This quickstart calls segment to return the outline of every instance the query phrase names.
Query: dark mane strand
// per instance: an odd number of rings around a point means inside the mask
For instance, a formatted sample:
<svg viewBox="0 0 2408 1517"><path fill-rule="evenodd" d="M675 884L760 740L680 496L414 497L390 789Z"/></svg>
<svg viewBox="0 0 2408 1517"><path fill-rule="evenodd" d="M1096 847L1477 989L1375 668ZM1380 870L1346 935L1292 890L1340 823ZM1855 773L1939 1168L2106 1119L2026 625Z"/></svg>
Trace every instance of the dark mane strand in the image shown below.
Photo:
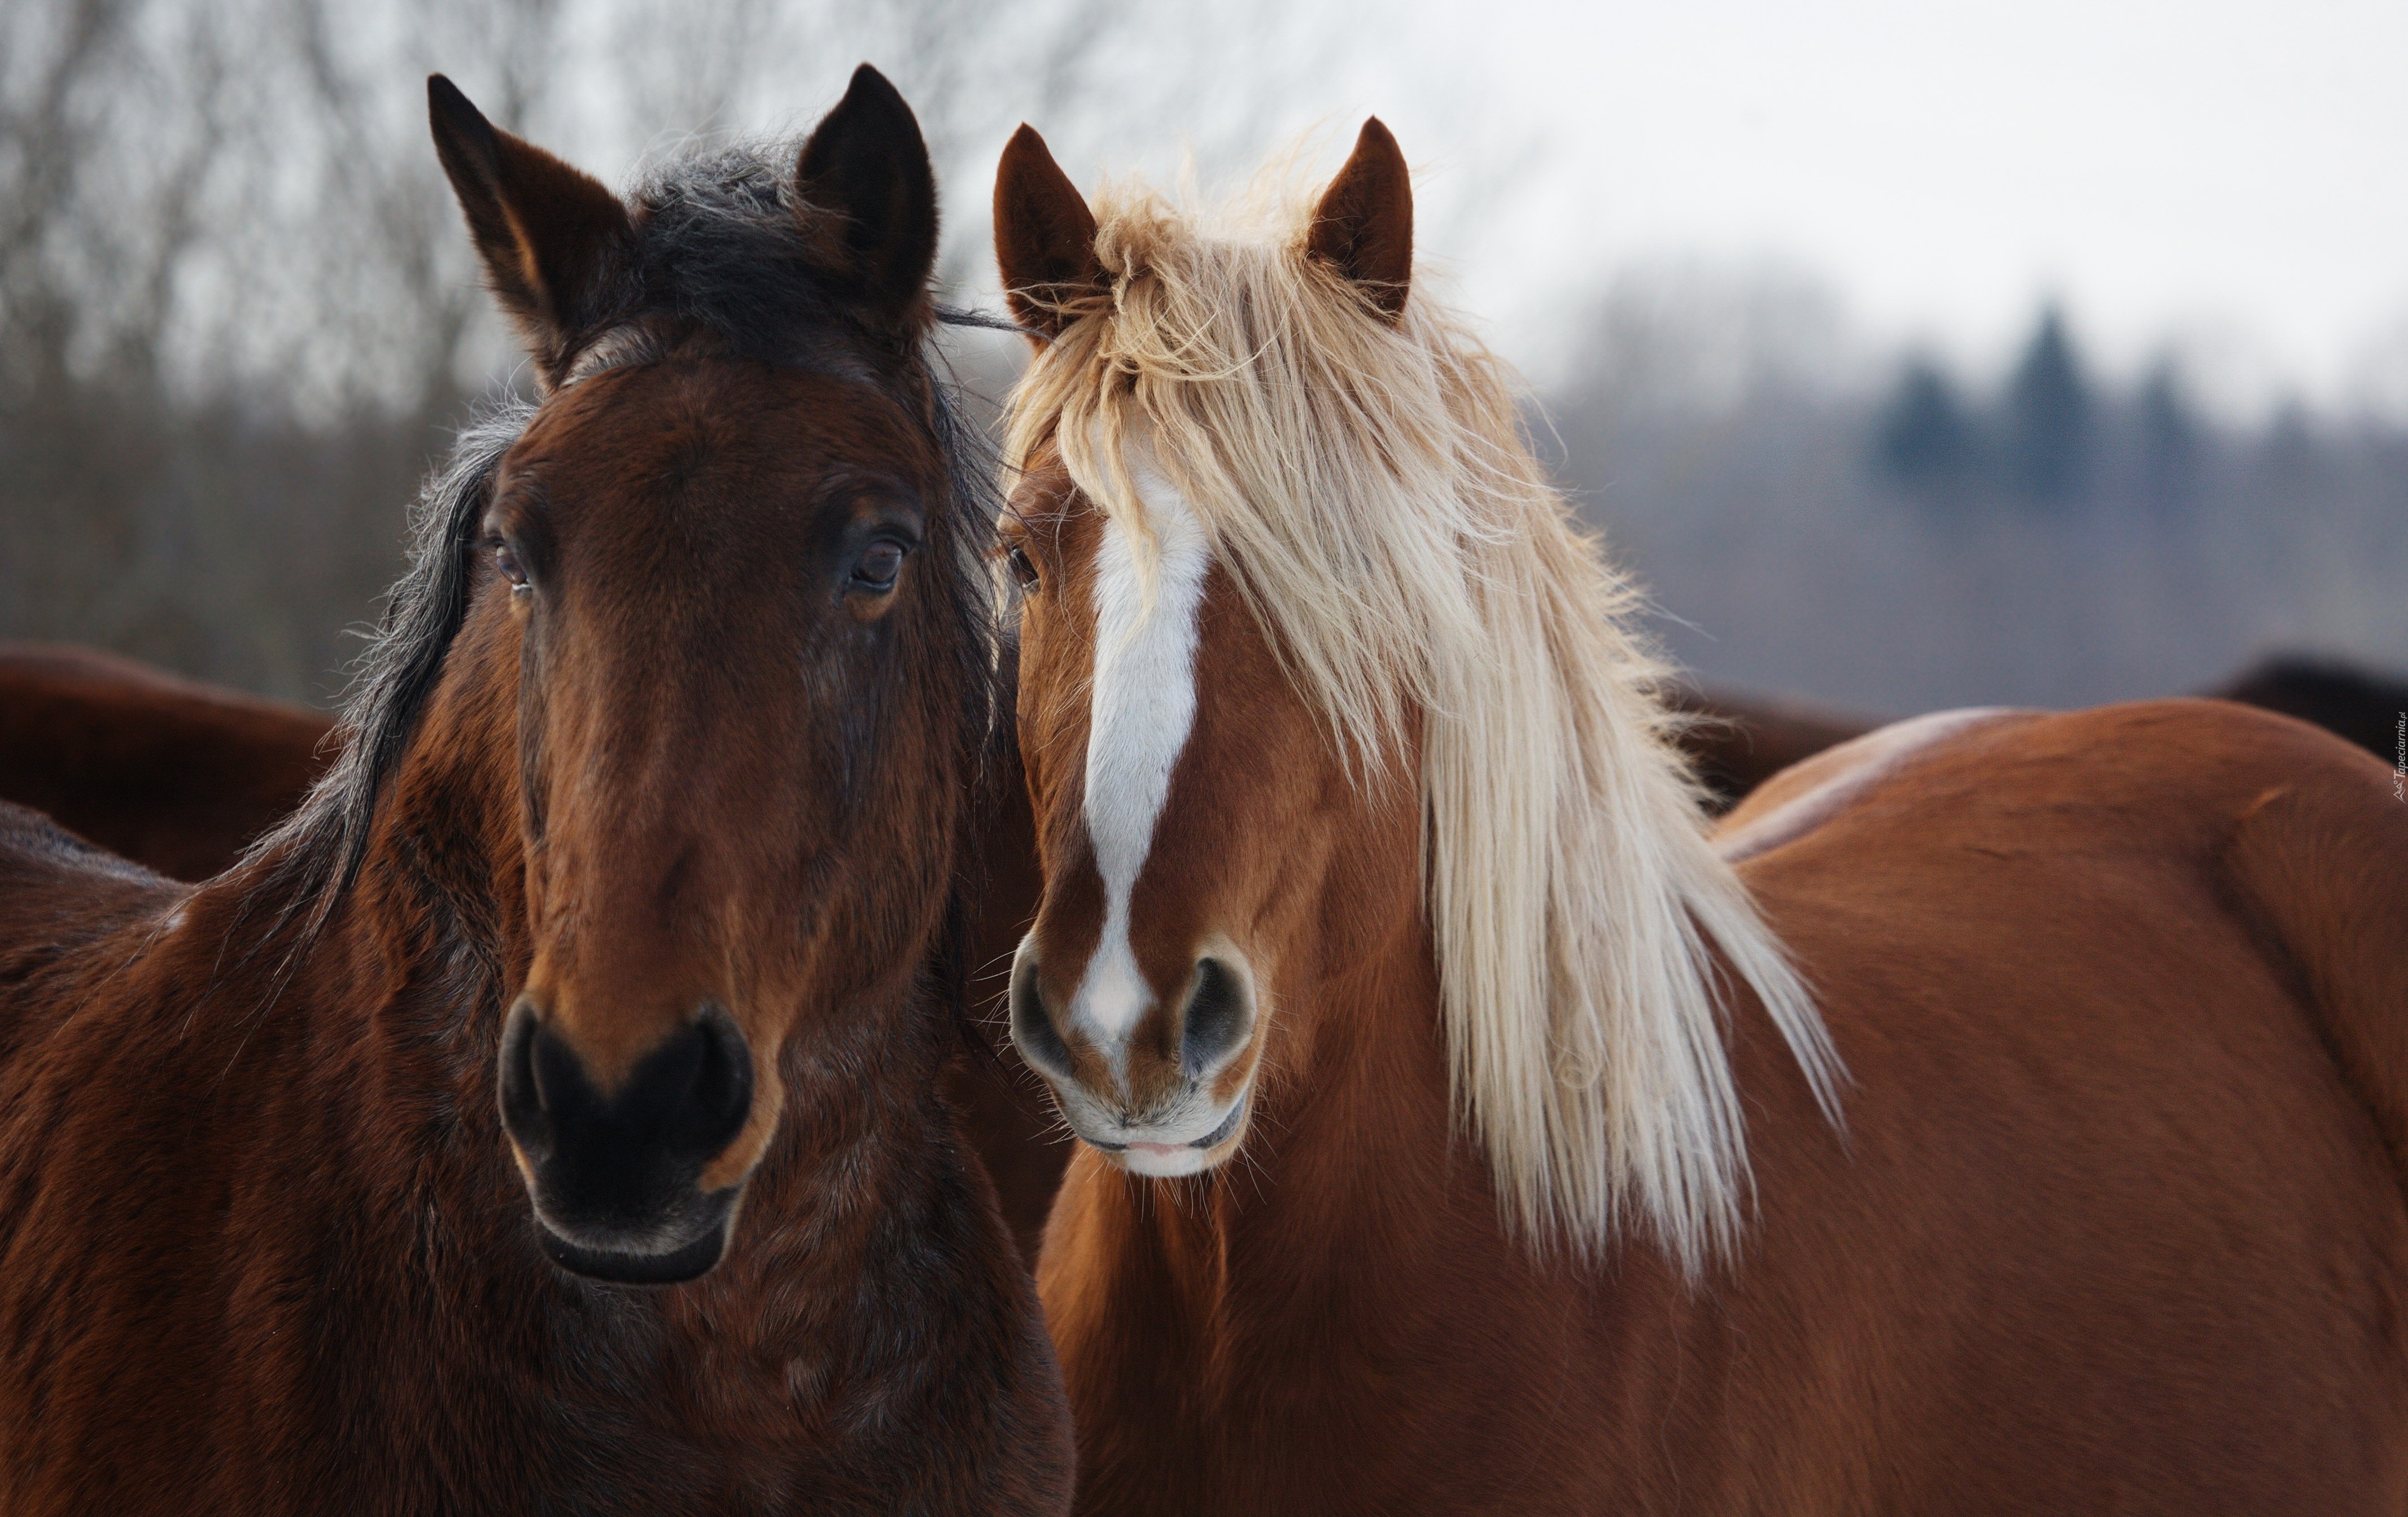
<svg viewBox="0 0 2408 1517"><path fill-rule="evenodd" d="M294 814L253 844L244 861L262 869L244 894L243 915L271 904L276 917L254 939L253 954L302 924L285 965L288 973L357 876L367 850L380 800L399 763L466 615L471 579L469 549L476 538L498 464L536 413L533 403L514 399L481 408L460 433L451 456L426 481L409 513L409 565L386 596L386 610L368 648L352 665L352 680L337 729L341 753Z"/></svg>
<svg viewBox="0 0 2408 1517"><path fill-rule="evenodd" d="M1003 757L1016 749L1008 671L1000 655L1004 636L990 551L1002 508L995 440L962 413L959 383L950 363L932 342L924 351L940 371L928 386L927 414L945 465L950 490L946 582L955 626L964 704L961 715L968 817L982 815L992 806L996 786L1017 772ZM971 1027L973 953L987 868L980 850L981 829L971 824L961 829L935 970L938 994L968 1040L983 1051L989 1047Z"/></svg>

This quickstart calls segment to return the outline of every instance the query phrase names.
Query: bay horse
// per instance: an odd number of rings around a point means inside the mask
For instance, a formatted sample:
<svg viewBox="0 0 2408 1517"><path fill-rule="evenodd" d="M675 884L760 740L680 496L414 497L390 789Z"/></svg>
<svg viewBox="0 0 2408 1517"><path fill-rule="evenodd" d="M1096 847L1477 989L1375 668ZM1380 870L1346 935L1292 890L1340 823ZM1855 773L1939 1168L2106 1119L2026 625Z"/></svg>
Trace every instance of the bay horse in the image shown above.
<svg viewBox="0 0 2408 1517"><path fill-rule="evenodd" d="M1667 731L1659 671L1629 628L1630 592L1579 533L1522 438L1509 377L1414 274L1408 168L1376 120L1326 193L1267 224L1218 226L1130 187L1089 206L1025 126L1002 157L995 224L1005 287L1040 344L1010 405L1008 554L1023 597L1019 719L1046 886L1011 980L1012 1031L1082 1139L1050 1222L1039 1278L1078 1423L1080 1510L1098 1513L2401 1511L2408 1490L2408 820L2381 765L2301 723L2218 703L2177 700L2071 714L1951 712L1871 735L1790 770L1713 831Z"/></svg>
<svg viewBox="0 0 2408 1517"><path fill-rule="evenodd" d="M0 809L0 1510L47 1512L1043 1512L1067 1508L1071 1450L1058 1372L1028 1279L935 1084L958 1035L925 966L946 932L985 736L993 630L986 483L927 352L938 213L929 159L910 107L868 67L798 149L714 151L659 168L627 198L491 124L445 79L429 81L433 136L498 301L523 333L542 396L470 430L420 502L415 557L343 722L342 758L298 812L230 872L188 889L90 848L23 809Z"/></svg>

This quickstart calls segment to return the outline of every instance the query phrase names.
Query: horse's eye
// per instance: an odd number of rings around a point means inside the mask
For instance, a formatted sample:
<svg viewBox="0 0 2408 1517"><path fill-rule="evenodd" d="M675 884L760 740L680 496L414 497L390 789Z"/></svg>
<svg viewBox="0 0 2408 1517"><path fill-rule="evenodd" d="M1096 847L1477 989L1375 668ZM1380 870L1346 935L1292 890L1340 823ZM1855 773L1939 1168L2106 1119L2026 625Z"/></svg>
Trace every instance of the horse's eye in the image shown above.
<svg viewBox="0 0 2408 1517"><path fill-rule="evenodd" d="M1033 561L1023 547L1015 543L1010 547L1007 557L1008 565L1015 580L1024 592L1033 592L1039 588L1039 577Z"/></svg>
<svg viewBox="0 0 2408 1517"><path fill-rule="evenodd" d="M513 594L529 590L529 581L523 566L514 550L508 543L497 543L494 547L494 562L497 572L513 586Z"/></svg>
<svg viewBox="0 0 2408 1517"><path fill-rule="evenodd" d="M854 587L877 593L891 591L895 587L901 565L909 551L905 545L893 539L882 538L870 543L863 551L853 570L851 578Z"/></svg>

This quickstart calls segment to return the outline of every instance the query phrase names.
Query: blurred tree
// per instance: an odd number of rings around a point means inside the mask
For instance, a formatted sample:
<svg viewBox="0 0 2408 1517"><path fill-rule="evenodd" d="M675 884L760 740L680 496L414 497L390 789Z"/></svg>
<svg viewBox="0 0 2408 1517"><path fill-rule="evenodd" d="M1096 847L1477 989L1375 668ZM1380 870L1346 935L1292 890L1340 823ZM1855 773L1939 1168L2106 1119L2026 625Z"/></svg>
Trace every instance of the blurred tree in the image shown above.
<svg viewBox="0 0 2408 1517"><path fill-rule="evenodd" d="M2256 443L2249 465L2251 476L2261 494L2272 500L2290 502L2320 491L2327 483L2328 471L2315 423L2305 405L2296 395L2284 400L2270 418Z"/></svg>
<svg viewBox="0 0 2408 1517"><path fill-rule="evenodd" d="M1960 494L1971 486L1980 459L1976 427L1948 374L1929 355L1914 354L1907 360L1891 394L1876 418L1875 458L1883 472L1913 491L1933 500Z"/></svg>
<svg viewBox="0 0 2408 1517"><path fill-rule="evenodd" d="M2169 356L2152 365L2134 401L2134 424L2136 433L2135 492L2140 505L2161 516L2185 512L2195 504L2200 479L2205 431L2190 401L2178 365Z"/></svg>
<svg viewBox="0 0 2408 1517"><path fill-rule="evenodd" d="M2004 462L2010 485L2025 498L2048 505L2064 505L2081 494L2088 483L2095 427L2092 394L2078 362L2062 308L2053 300L2044 307L2009 383L2004 422Z"/></svg>
<svg viewBox="0 0 2408 1517"><path fill-rule="evenodd" d="M1958 370L1952 387L1913 381L1907 354L1880 365L1830 364L1803 386L1697 384L1697 351L1730 327L1727 291L1660 283L1591 305L1574 336L1584 362L1552 394L1545 420L1562 447L1558 474L1664 611L1657 628L1670 653L1702 679L1892 713L1996 702L2068 707L2206 687L2269 649L2308 649L2393 669L2408 649L2408 411L2300 409L2248 423L2208 408L2188 367L2075 387L2087 402L2088 509L1931 509L1890 474L1887 436L1919 439L1901 451L1910 468L1948 455L1919 441L1951 435L1942 418L1951 401L1976 446L1963 497L1978 506L2003 494L2003 401L1979 405ZM2184 504L2160 517L2139 504L2150 457L2161 487Z"/></svg>

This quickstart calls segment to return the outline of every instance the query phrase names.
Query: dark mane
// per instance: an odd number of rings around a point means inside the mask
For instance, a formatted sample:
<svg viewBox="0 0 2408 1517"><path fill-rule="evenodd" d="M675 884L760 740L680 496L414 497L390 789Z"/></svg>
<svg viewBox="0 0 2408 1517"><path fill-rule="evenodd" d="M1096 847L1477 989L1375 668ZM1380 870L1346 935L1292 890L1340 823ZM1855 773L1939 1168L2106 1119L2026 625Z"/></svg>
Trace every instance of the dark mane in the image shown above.
<svg viewBox="0 0 2408 1517"><path fill-rule="evenodd" d="M792 179L798 144L722 149L651 169L629 195L641 238L626 297L631 306L597 325L597 336L619 323L657 312L707 328L728 341L738 353L776 364L857 370L865 344L882 357L896 354L891 336L864 327L834 295L824 265L815 260L814 229L825 233L829 214L800 201ZM850 344L831 344L838 335L853 339Z"/></svg>
<svg viewBox="0 0 2408 1517"><path fill-rule="evenodd" d="M730 354L842 376L884 390L923 424L944 463L951 500L931 521L931 556L947 565L942 592L963 661L961 739L971 775L983 777L993 731L995 608L984 549L997 510L990 442L962 415L948 371L933 350L930 326L898 335L875 329L854 317L814 256L813 221L827 214L798 202L790 179L797 146L782 143L723 150L653 168L630 195L639 242L611 310L580 341L576 377L657 358L666 339L703 335ZM337 728L343 751L296 811L248 852L243 913L273 912L251 952L282 940L288 974L361 873L379 810L467 612L473 549L497 466L538 410L537 403L513 399L481 409L462 431L449 459L427 479L410 511L408 568L389 593L381 623L354 668Z"/></svg>

